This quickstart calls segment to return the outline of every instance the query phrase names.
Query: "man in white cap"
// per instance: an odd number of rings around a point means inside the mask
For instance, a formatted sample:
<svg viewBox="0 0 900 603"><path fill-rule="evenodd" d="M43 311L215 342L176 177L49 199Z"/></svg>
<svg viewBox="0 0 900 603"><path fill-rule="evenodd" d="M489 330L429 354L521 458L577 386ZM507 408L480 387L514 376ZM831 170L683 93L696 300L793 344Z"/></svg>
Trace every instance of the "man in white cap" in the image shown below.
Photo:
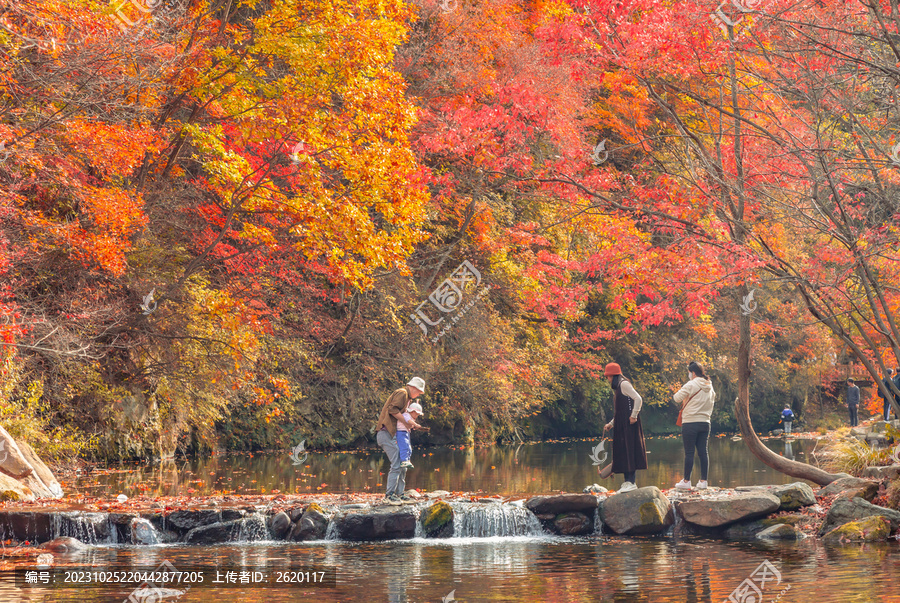
<svg viewBox="0 0 900 603"><path fill-rule="evenodd" d="M424 380L418 377L413 377L407 385L393 392L386 401L380 413L376 427L377 432L376 441L388 456L391 465L388 473L386 485L386 500L393 503L400 503L400 497L405 490L405 480L406 468L401 466L400 452L396 437L397 427L398 422L402 422L409 430L419 426L414 420L408 421L402 416L407 410L410 401L418 397L424 392L425 384Z"/></svg>

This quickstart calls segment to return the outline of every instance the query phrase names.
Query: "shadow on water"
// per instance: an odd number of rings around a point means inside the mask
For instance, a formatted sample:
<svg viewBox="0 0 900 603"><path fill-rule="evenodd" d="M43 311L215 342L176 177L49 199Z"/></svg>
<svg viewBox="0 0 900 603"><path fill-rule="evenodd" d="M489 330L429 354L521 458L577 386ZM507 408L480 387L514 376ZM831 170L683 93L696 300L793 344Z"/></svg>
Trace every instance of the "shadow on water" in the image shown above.
<svg viewBox="0 0 900 603"><path fill-rule="evenodd" d="M131 496L142 494L163 496L186 495L209 495L226 492L239 494L381 492L387 466L385 454L378 448L362 451L317 453L312 450L303 465L292 465L290 452L217 456L165 463L148 467L126 466L98 472L78 479L69 488L92 495L114 497L121 493ZM506 495L581 491L587 484L598 483L612 489L621 484L621 475L605 481L600 479L589 455L600 439L460 449L445 447L413 450L414 467L407 474L407 487L428 490L462 491ZM710 485L725 487L773 483L787 483L794 480L767 467L750 454L743 443L721 436L710 441ZM680 437L647 438L648 469L638 473L638 485L670 488L680 479L684 455ZM765 443L780 454L806 462L815 447L815 440L784 441L774 437ZM699 480L699 464L695 464L693 480Z"/></svg>

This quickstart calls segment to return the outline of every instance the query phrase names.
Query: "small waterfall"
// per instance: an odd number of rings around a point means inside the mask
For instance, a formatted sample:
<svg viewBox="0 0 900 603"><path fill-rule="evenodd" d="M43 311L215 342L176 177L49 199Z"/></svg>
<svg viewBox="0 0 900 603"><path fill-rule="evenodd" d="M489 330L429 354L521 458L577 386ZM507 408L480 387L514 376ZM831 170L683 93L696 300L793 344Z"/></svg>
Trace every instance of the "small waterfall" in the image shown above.
<svg viewBox="0 0 900 603"><path fill-rule="evenodd" d="M601 519L600 507L598 507L594 515L594 525L593 534L597 535L601 534L602 530L603 523Z"/></svg>
<svg viewBox="0 0 900 603"><path fill-rule="evenodd" d="M231 540L241 542L269 540L269 535L266 523L266 519L264 515L260 513L253 513L240 520L239 527L236 536Z"/></svg>
<svg viewBox="0 0 900 603"><path fill-rule="evenodd" d="M454 513L454 537L526 536L543 534L542 528L538 519L531 511L518 505L491 503L451 503Z"/></svg>
<svg viewBox="0 0 900 603"><path fill-rule="evenodd" d="M103 513L78 512L63 512L53 513L51 517L51 530L53 538L64 537L72 537L86 544L94 545L103 543L108 544L115 541L115 528L110 525L107 514Z"/></svg>
<svg viewBox="0 0 900 603"><path fill-rule="evenodd" d="M131 521L130 527L131 531L131 540L133 544L155 545L160 543L159 535L150 521L144 518L136 518Z"/></svg>
<svg viewBox="0 0 900 603"><path fill-rule="evenodd" d="M334 519L330 518L326 527L325 540L339 540L340 537Z"/></svg>

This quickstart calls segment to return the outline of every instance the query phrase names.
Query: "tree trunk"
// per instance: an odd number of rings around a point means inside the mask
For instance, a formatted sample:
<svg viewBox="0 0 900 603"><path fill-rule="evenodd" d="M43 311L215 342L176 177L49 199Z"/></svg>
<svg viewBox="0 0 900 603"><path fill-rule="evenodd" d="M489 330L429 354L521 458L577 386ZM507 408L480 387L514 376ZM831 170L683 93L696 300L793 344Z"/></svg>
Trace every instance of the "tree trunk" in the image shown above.
<svg viewBox="0 0 900 603"><path fill-rule="evenodd" d="M822 487L840 477L808 464L790 460L777 454L764 445L755 432L752 425L749 412L750 343L750 316L742 312L740 320L740 333L738 355L738 396L735 401L735 414L743 440L752 454L769 467L789 476L812 481ZM741 285L739 292L746 299L748 292L746 285Z"/></svg>

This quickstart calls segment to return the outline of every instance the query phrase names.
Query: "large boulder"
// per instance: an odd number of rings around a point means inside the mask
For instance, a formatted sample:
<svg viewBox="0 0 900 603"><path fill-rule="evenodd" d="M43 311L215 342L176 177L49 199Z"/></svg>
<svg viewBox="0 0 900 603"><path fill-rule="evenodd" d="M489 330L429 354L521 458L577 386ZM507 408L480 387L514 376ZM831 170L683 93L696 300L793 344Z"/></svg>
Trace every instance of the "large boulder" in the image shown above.
<svg viewBox="0 0 900 603"><path fill-rule="evenodd" d="M0 484L0 500L31 500L35 497L40 498L59 498L63 496L62 488L50 470L40 459L30 446L23 442L18 442L4 429L0 426L0 475L4 478Z"/></svg>
<svg viewBox="0 0 900 603"><path fill-rule="evenodd" d="M341 539L353 541L369 541L414 538L417 518L413 509L405 507L401 508L373 509L346 513L335 517L335 526Z"/></svg>
<svg viewBox="0 0 900 603"><path fill-rule="evenodd" d="M827 543L838 543L858 541L875 541L887 539L891 531L891 522L887 517L876 515L856 521L849 522L835 528L824 535L823 541Z"/></svg>
<svg viewBox="0 0 900 603"><path fill-rule="evenodd" d="M0 503L5 502L30 502L35 500L35 494L26 486L18 480L4 474L0 473Z"/></svg>
<svg viewBox="0 0 900 603"><path fill-rule="evenodd" d="M16 480L22 480L33 473L35 471L26 459L14 438L0 425L0 472Z"/></svg>
<svg viewBox="0 0 900 603"><path fill-rule="evenodd" d="M22 485L32 491L36 498L57 498L54 494L40 479L35 473L32 473L27 476L19 480Z"/></svg>
<svg viewBox="0 0 900 603"><path fill-rule="evenodd" d="M822 497L832 496L840 494L843 496L850 498L857 496L871 502L876 495L881 484L875 480L853 477L846 477L837 479L819 490L816 495Z"/></svg>
<svg viewBox="0 0 900 603"><path fill-rule="evenodd" d="M141 517L134 517L129 524L130 531L129 535L130 541L135 544L155 545L160 543L161 539L159 534L153 528L152 524L147 520Z"/></svg>
<svg viewBox="0 0 900 603"><path fill-rule="evenodd" d="M674 513L669 500L656 486L650 486L623 493L618 493L607 498L602 503L599 509L601 521L617 534L651 534L664 532L674 524Z"/></svg>
<svg viewBox="0 0 900 603"><path fill-rule="evenodd" d="M18 442L19 448L23 456L32 468L35 475L49 491L53 498L61 498L64 494L61 486L51 471L28 444L22 441Z"/></svg>
<svg viewBox="0 0 900 603"><path fill-rule="evenodd" d="M820 536L843 524L873 516L884 516L890 521L891 533L896 532L900 526L900 512L873 504L859 497L853 498L841 498L835 501L826 515L825 520L819 532Z"/></svg>
<svg viewBox="0 0 900 603"><path fill-rule="evenodd" d="M746 521L765 516L778 510L781 504L780 499L765 491L739 493L732 495L716 495L706 498L683 501L678 504L677 510L686 522L708 528L720 528L741 521Z"/></svg>
<svg viewBox="0 0 900 603"><path fill-rule="evenodd" d="M438 501L433 504L422 511L419 518L425 536L432 538L445 538L452 537L454 529L453 522L454 516L452 507L445 501Z"/></svg>
<svg viewBox="0 0 900 603"><path fill-rule="evenodd" d="M743 492L750 492L763 491L775 495L780 501L779 511L788 511L795 510L804 506L812 505L816 503L815 495L812 489L808 484L801 482L795 482L790 484L776 485L744 486L735 488L736 491Z"/></svg>
<svg viewBox="0 0 900 603"><path fill-rule="evenodd" d="M598 498L592 494L563 494L565 495L545 496L537 496L530 499L524 505L536 515L558 515L573 512L580 512L588 514L592 517L598 506Z"/></svg>
<svg viewBox="0 0 900 603"><path fill-rule="evenodd" d="M273 515L268 519L268 525L269 531L275 539L282 539L288 534L292 527L291 521L289 515L284 512L280 512Z"/></svg>
<svg viewBox="0 0 900 603"><path fill-rule="evenodd" d="M307 507L305 511L300 518L291 528L287 539L293 541L304 541L321 540L325 538L328 522L328 518L322 508L318 504L314 503Z"/></svg>

